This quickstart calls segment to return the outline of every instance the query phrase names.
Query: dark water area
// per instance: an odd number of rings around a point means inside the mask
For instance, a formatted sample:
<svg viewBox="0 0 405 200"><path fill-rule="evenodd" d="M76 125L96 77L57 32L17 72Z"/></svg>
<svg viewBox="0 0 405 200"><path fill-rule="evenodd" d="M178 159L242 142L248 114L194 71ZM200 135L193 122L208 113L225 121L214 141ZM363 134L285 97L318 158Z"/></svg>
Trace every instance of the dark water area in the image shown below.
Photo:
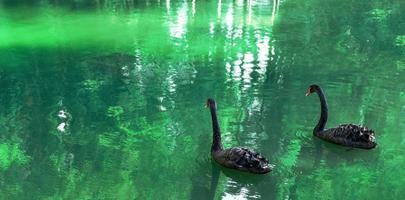
<svg viewBox="0 0 405 200"><path fill-rule="evenodd" d="M316 0L253 1L245 0L169 1L80 0L74 1L0 1L0 199L369 199L400 199L405 196L405 131L405 3L398 0L381 1L371 0L348 1ZM212 133L210 114L204 106L207 97L216 98L224 146L245 146L258 150L275 165L274 172L260 176L242 173L222 168L211 161L210 152ZM316 96L305 97L306 88L313 83L321 84L328 99L330 116L327 127L334 127L342 123L364 124L375 130L378 147L372 150L351 149L327 143L312 136L312 131L319 117L319 100Z"/></svg>

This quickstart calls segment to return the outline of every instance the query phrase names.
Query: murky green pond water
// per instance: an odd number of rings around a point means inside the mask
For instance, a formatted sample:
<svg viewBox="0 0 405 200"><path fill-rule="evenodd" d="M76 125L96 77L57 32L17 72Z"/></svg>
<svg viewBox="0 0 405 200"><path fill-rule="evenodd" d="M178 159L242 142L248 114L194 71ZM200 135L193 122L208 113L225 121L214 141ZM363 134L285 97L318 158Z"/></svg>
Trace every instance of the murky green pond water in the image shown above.
<svg viewBox="0 0 405 200"><path fill-rule="evenodd" d="M400 0L361 0L357 1L311 0L274 0L138 1L20 1L2 0L0 4L0 199L281 199L402 199L405 195L405 66L405 3ZM259 150L276 166L273 172L261 176L246 174L220 168L210 160L212 133L209 111L203 107L207 97L216 98L225 147L246 146ZM304 97L307 86L313 83L319 83L327 93L330 109L329 127L348 122L364 124L375 130L379 145L373 150L352 150L323 142L312 136L312 129L317 121L319 113L319 100L315 97Z"/></svg>

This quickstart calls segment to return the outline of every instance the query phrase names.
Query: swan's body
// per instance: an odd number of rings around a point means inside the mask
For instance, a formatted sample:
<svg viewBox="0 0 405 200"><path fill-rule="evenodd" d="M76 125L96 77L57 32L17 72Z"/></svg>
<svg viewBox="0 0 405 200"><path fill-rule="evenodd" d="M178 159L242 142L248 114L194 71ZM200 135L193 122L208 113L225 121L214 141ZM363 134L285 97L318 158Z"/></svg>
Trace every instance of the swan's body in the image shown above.
<svg viewBox="0 0 405 200"><path fill-rule="evenodd" d="M329 142L345 146L359 148L368 149L372 149L377 145L375 141L374 131L365 127L358 125L351 124L347 124L339 125L338 127L329 129L325 129L326 124L328 116L328 108L326 98L324 94L322 89L317 85L311 85L308 90L306 95L316 92L320 98L321 106L321 114L320 119L318 123L313 130L313 134L317 137Z"/></svg>
<svg viewBox="0 0 405 200"><path fill-rule="evenodd" d="M215 161L225 167L234 169L244 171L255 173L266 173L271 170L269 166L268 161L258 153L246 148L236 147L231 148L219 151L212 151L211 153Z"/></svg>
<svg viewBox="0 0 405 200"><path fill-rule="evenodd" d="M365 127L353 124L342 124L337 127L314 133L318 137L325 140L333 143L351 147L361 148L368 149L374 148L376 145L375 140L374 131Z"/></svg>
<svg viewBox="0 0 405 200"><path fill-rule="evenodd" d="M235 147L227 149L223 149L221 138L219 125L216 112L216 105L214 100L208 98L207 105L210 109L211 113L213 128L213 143L211 149L211 154L214 160L219 164L225 167L242 171L259 174L269 173L272 170L273 166L269 164L266 158L252 150L245 148L239 147Z"/></svg>

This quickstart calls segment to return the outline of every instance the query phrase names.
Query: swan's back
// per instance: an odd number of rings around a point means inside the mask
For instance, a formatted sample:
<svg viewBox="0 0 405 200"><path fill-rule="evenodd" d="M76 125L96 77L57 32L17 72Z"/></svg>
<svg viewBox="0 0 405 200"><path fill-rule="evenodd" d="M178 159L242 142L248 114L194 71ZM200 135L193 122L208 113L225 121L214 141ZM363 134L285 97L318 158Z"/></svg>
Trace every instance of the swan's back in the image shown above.
<svg viewBox="0 0 405 200"><path fill-rule="evenodd" d="M269 164L268 160L259 153L247 148L239 147L233 147L214 154L216 161L223 165L227 167L236 169L244 171L248 171L254 173L266 173L272 170L273 166Z"/></svg>
<svg viewBox="0 0 405 200"><path fill-rule="evenodd" d="M353 124L342 124L335 128L333 128L323 131L318 134L319 137L329 140L335 143L342 144L348 146L364 148L374 148L376 145L374 133L374 131L365 127Z"/></svg>

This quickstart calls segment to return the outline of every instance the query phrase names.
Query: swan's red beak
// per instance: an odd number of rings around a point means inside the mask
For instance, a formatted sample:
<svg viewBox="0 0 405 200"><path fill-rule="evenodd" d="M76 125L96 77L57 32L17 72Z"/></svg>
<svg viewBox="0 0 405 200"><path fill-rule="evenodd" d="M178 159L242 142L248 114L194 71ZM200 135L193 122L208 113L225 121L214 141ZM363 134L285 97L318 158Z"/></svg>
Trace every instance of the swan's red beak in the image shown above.
<svg viewBox="0 0 405 200"><path fill-rule="evenodd" d="M312 95L311 94L311 93L310 89L308 89L305 95L306 96Z"/></svg>

